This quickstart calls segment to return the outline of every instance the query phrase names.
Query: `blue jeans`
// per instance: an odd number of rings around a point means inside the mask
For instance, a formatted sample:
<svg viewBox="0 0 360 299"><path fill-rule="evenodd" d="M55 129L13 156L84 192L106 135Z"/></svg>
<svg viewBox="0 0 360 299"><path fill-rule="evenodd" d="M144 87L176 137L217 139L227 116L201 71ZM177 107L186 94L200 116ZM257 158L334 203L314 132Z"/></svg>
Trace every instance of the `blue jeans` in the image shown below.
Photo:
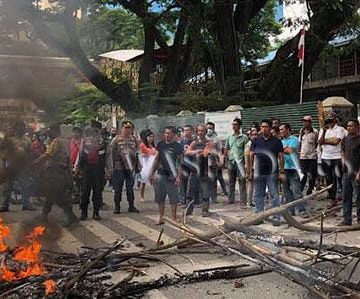
<svg viewBox="0 0 360 299"><path fill-rule="evenodd" d="M300 178L296 169L285 169L285 176L286 180L284 186L284 190L285 202L288 203L298 199L302 198L303 195L301 189L301 185ZM305 206L304 204L300 204L297 206L299 210L299 212L307 211L305 210ZM295 216L295 208L290 208L289 210L293 216L294 214Z"/></svg>
<svg viewBox="0 0 360 299"><path fill-rule="evenodd" d="M268 187L272 201L272 207L277 207L280 205L279 194L279 190L278 176L277 172L272 174L266 175L255 175L254 180L254 195L253 197L255 202L256 208L256 213L258 213L264 211L264 201L266 189L266 185Z"/></svg>
<svg viewBox="0 0 360 299"><path fill-rule="evenodd" d="M360 187L355 181L355 175L348 174L344 174L343 177L342 185L343 189L343 215L344 221L348 223L352 223L352 211L353 193L355 189L356 203L357 217L358 223L360 220Z"/></svg>

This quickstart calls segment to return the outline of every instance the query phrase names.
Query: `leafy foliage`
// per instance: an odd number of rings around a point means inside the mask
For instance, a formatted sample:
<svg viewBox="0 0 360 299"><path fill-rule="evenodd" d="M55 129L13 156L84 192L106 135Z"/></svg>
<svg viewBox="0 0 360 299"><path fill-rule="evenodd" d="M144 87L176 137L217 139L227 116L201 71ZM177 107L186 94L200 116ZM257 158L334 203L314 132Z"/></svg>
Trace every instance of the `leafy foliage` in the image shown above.
<svg viewBox="0 0 360 299"><path fill-rule="evenodd" d="M63 120L67 123L86 124L92 119L96 119L105 120L110 117L99 112L99 108L107 104L111 104L111 100L103 93L92 85L88 83L77 84L77 88L73 96L63 101L63 103L61 106L61 116Z"/></svg>
<svg viewBox="0 0 360 299"><path fill-rule="evenodd" d="M95 56L102 53L114 50L123 49L143 49L144 45L144 36L142 24L136 16L120 8L114 9L110 9L106 6L102 6L86 15L78 21L78 29L81 42L83 48L86 53L91 56Z"/></svg>

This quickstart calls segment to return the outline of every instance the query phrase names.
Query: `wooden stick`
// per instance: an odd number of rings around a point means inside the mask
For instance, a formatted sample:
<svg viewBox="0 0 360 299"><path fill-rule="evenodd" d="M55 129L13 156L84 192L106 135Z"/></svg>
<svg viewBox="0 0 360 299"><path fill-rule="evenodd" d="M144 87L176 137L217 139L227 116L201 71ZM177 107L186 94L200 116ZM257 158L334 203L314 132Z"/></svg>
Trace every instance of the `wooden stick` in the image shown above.
<svg viewBox="0 0 360 299"><path fill-rule="evenodd" d="M287 222L289 226L292 226L300 230L304 231L317 232L321 232L321 228L317 226L305 224L303 224L299 222L286 211L282 211L282 213L281 213ZM360 226L358 223L357 225L349 226L340 226L324 227L323 230L324 233L343 232L360 230Z"/></svg>
<svg viewBox="0 0 360 299"><path fill-rule="evenodd" d="M125 239L124 239L117 242L111 247L85 266L83 270L82 270L76 275L67 282L65 283L64 287L66 291L67 291L73 287L76 282L80 279L95 265L101 260L112 252L119 248L125 241Z"/></svg>

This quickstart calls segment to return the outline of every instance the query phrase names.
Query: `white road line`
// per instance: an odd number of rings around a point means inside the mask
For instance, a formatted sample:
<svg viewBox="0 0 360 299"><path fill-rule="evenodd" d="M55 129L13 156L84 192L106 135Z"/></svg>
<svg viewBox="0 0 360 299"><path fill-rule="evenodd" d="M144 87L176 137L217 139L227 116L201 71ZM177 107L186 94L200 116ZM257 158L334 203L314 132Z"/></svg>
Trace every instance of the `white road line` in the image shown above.
<svg viewBox="0 0 360 299"><path fill-rule="evenodd" d="M153 242L157 242L159 235L160 229L158 230L153 229L147 225L145 225L137 221L127 217L121 217L119 218L114 218L113 220L126 227L144 236L148 239L152 240ZM161 239L165 244L171 243L175 241L176 240L172 238L164 233L163 232Z"/></svg>
<svg viewBox="0 0 360 299"><path fill-rule="evenodd" d="M157 216L147 215L148 216L144 216L147 217L149 219L154 220L156 222L158 221L158 217ZM204 232L204 231L195 227L191 226L191 227L195 232L200 234ZM167 227L173 228L176 230L178 229L176 228L175 227L171 225L166 222L165 225Z"/></svg>
<svg viewBox="0 0 360 299"><path fill-rule="evenodd" d="M104 225L98 221L94 221L90 220L91 221L85 221L80 223L80 225L84 227L104 242L108 244L114 243L116 240L122 237L121 235L108 228L108 227ZM127 240L124 243L124 250L126 251L133 252L141 250L141 249L131 242Z"/></svg>
<svg viewBox="0 0 360 299"><path fill-rule="evenodd" d="M61 233L60 238L56 240L56 246L60 248L62 252L73 253L78 253L81 248L81 247L85 245L77 239L72 233L65 229L61 229Z"/></svg>

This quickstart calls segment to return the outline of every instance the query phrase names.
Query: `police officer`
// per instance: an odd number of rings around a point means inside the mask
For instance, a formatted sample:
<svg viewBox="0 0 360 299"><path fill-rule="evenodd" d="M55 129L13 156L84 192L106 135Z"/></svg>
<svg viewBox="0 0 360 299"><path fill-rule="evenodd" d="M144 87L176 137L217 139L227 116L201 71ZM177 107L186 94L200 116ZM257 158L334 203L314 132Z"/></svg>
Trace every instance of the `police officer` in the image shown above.
<svg viewBox="0 0 360 299"><path fill-rule="evenodd" d="M101 205L101 196L103 187L105 151L106 147L100 143L100 136L94 128L85 128L85 134L84 143L79 155L79 160L78 169L83 179L83 191L80 204L81 214L80 220L87 220L89 199L91 191L93 191L92 202L93 200L93 220L101 220L99 213Z"/></svg>

